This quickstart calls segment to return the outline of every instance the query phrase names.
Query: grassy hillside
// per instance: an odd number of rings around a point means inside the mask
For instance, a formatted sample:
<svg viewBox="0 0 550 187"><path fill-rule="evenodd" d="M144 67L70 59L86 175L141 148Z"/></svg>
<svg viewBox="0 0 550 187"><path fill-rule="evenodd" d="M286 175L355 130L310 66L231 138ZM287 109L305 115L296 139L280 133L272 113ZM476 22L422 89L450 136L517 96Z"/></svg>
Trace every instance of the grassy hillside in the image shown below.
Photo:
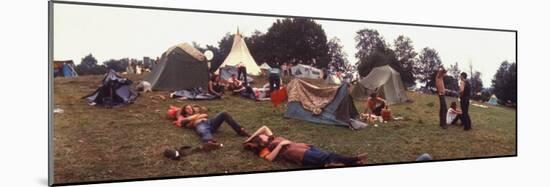
<svg viewBox="0 0 550 187"><path fill-rule="evenodd" d="M300 167L279 161L272 163L263 160L242 148L243 138L236 135L229 126L223 125L215 135L216 139L226 145L221 149L210 152L191 155L178 162L166 159L162 156L163 149L185 145L198 145L200 141L194 130L175 128L164 116L169 105L180 106L187 103L195 103L209 107L211 116L220 111L228 111L243 126L251 132L263 125L271 127L274 132L295 141L310 143L326 150L348 155L368 153L369 164L411 161L424 152L431 154L435 159L446 159L516 154L516 138L516 111L508 108L492 106L486 109L473 106L470 107L474 130L465 133L460 127L451 127L445 130L438 127L438 102L436 96L413 93L407 93L416 102L391 106L395 116L402 116L404 120L391 122L375 127L371 125L365 129L358 131L352 131L347 128L315 124L297 120L282 118L284 110L274 110L270 102L257 102L230 95L222 100L191 102L193 101L161 100L151 96L158 95L168 96L168 92L158 92L142 94L134 104L124 107L111 109L89 106L81 97L95 90L103 76L84 76L76 78L56 78L54 82L54 107L63 109L64 113L54 115L54 160L55 182L60 183L170 176L192 175L231 172L277 170ZM361 112L363 108L361 101L355 101L358 108ZM144 76L130 76L136 82ZM454 99L448 98L448 103Z"/></svg>

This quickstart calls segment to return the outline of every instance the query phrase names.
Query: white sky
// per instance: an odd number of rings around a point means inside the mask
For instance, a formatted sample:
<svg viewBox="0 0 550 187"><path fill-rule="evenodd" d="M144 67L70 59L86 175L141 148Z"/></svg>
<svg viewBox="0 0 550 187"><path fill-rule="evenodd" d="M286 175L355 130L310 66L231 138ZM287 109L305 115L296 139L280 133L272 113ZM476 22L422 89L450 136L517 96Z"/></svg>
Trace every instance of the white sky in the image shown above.
<svg viewBox="0 0 550 187"><path fill-rule="evenodd" d="M54 11L54 60L73 59L77 64L85 55L92 53L100 63L109 59L118 59L127 57L140 59L144 56L157 57L170 47L182 42L198 42L203 48L207 44L217 46L217 42L228 32L234 33L238 27L245 36L249 36L257 29L264 34L277 18L273 17L266 17L186 12L105 7L55 4ZM413 42L415 48L418 53L425 47L434 48L439 54L446 67L457 62L462 70L469 72L468 66L471 61L475 70L482 72L482 77L485 88L490 86L490 82L500 63L505 60L515 61L515 35L511 32L503 32L424 27L345 22L315 20L322 25L327 35L327 40L337 36L342 42L344 51L348 54L348 59L352 64L357 61L354 56L356 52L354 39L356 31L366 28L375 29L381 34L388 43L392 44L394 39L401 35L408 36Z"/></svg>

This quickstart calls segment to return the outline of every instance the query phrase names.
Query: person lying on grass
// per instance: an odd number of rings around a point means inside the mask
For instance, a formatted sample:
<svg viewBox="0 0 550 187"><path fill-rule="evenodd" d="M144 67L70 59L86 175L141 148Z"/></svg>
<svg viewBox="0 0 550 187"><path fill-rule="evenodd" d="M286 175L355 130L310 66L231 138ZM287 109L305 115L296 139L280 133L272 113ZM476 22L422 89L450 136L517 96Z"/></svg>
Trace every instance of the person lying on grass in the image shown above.
<svg viewBox="0 0 550 187"><path fill-rule="evenodd" d="M268 161L272 161L280 157L286 161L300 165L318 167L343 166L360 165L364 164L366 159L366 153L358 156L352 157L343 156L322 150L310 144L294 142L279 136L274 136L271 130L266 126L262 126L244 142L245 149L251 150L252 151Z"/></svg>
<svg viewBox="0 0 550 187"><path fill-rule="evenodd" d="M233 118L233 117L226 112L221 112L217 114L213 117L209 119L207 113L199 113L198 111L194 110L192 105L188 104L183 106L181 110L179 110L177 115L178 119L175 124L180 127L195 129L195 130L201 138L202 142L206 145L204 146L213 148L222 146L213 139L213 133L216 132L223 122L225 122L239 135L245 137L249 137L249 135Z"/></svg>

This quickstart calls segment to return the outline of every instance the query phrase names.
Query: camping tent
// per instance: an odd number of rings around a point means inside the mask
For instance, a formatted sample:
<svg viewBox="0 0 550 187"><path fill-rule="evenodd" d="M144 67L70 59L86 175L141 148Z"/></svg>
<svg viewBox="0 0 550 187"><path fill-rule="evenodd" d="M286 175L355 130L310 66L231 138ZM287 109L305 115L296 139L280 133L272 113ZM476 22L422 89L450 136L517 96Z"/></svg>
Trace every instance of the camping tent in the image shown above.
<svg viewBox="0 0 550 187"><path fill-rule="evenodd" d="M382 92L381 96L390 104L400 103L408 100L402 81L400 74L388 65L373 68L372 70L365 78L361 79L352 92L352 95L357 99L365 99L370 93L375 92Z"/></svg>
<svg viewBox="0 0 550 187"><path fill-rule="evenodd" d="M245 66L248 74L253 75L260 75L261 71L259 66L256 63L256 62L250 53L250 52L241 34L237 29L237 33L234 36L232 47L230 52L220 67L223 67L227 65L230 66L236 66L241 63Z"/></svg>
<svg viewBox="0 0 550 187"><path fill-rule="evenodd" d="M73 61L71 60L67 60L63 61L54 61L54 77L59 77L57 76L66 77L77 77L78 75L75 69L75 66Z"/></svg>
<svg viewBox="0 0 550 187"><path fill-rule="evenodd" d="M287 118L292 118L311 122L319 124L330 124L344 126L348 126L349 119L354 119L358 116L358 112L349 93L348 89L349 85L345 83L337 87L320 88L299 79L294 79L287 85L288 93L288 105L287 110L284 115Z"/></svg>
<svg viewBox="0 0 550 187"><path fill-rule="evenodd" d="M146 80L151 84L153 90L160 90L173 91L200 87L207 89L209 72L207 64L204 55L199 51L186 43L182 43L168 49L167 51L163 53L158 64L155 67Z"/></svg>
<svg viewBox="0 0 550 187"><path fill-rule="evenodd" d="M301 78L305 78L318 79L322 78L322 71L309 65L298 64L296 65L291 67L291 74L296 77Z"/></svg>
<svg viewBox="0 0 550 187"><path fill-rule="evenodd" d="M137 93L131 90L132 81L128 79L118 76L115 71L111 69L105 76L102 81L102 85L89 95L83 97L82 99L86 99L90 103L110 107L133 103L137 97Z"/></svg>
<svg viewBox="0 0 550 187"><path fill-rule="evenodd" d="M340 85L342 81L341 80L338 76L334 74L329 74L331 75L327 76L326 82L327 84L336 85Z"/></svg>
<svg viewBox="0 0 550 187"><path fill-rule="evenodd" d="M271 68L268 64L264 62L261 66L260 64L260 68L262 75L266 75L269 74L269 71Z"/></svg>
<svg viewBox="0 0 550 187"><path fill-rule="evenodd" d="M498 99L494 94L490 97L489 101L486 102L489 104L494 105L498 105Z"/></svg>

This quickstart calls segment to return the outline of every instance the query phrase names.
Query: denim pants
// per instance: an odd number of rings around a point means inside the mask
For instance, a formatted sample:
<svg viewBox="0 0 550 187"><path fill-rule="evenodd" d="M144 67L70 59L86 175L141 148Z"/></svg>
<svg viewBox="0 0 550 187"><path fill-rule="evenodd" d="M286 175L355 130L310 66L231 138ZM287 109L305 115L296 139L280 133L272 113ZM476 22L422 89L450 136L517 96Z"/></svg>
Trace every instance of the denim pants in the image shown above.
<svg viewBox="0 0 550 187"><path fill-rule="evenodd" d="M356 164L358 160L358 158L352 157L347 157L325 151L313 146L311 146L304 154L303 161L302 159L302 164L305 166L319 166L321 167L325 165L330 163L334 163L343 164L347 166Z"/></svg>
<svg viewBox="0 0 550 187"><path fill-rule="evenodd" d="M446 121L447 107L445 97L444 95L439 95L440 108L439 112L440 126L444 126L446 125Z"/></svg>
<svg viewBox="0 0 550 187"><path fill-rule="evenodd" d="M213 133L217 131L223 122L226 122L235 132L240 133L242 130L241 126L226 112L220 112L212 118L209 119L201 122L196 126L196 131L199 135L200 136L202 141L205 142L209 141L213 139Z"/></svg>
<svg viewBox="0 0 550 187"><path fill-rule="evenodd" d="M470 98L464 97L466 98L461 98L460 102L461 104L461 108L462 112L461 121L464 126L464 129L471 129L471 120L469 114L469 102Z"/></svg>

